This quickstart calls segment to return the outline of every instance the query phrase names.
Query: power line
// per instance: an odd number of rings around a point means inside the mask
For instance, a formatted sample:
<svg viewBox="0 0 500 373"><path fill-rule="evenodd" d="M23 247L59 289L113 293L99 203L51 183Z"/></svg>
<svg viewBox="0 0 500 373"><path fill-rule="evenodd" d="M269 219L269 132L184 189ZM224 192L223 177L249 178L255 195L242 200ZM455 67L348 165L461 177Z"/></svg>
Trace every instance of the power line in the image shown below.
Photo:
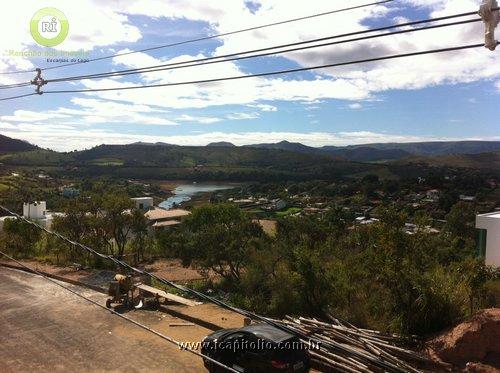
<svg viewBox="0 0 500 373"><path fill-rule="evenodd" d="M263 322L301 338L312 340L306 333L300 332L269 318L230 305L224 302L193 289L180 285L159 277L149 272L132 267L127 263L116 258L111 255L104 255L87 246L72 240L56 232L50 230L22 216L11 211L0 204L1 209L27 223L74 246L78 247L98 257L109 260L116 264L136 273L148 276L165 285L170 286L176 289L224 308L240 314ZM339 351L350 354L367 363L372 364L389 372L403 373L407 371L398 366L375 356L370 356L360 353L358 350L332 340L328 342L323 340L314 340L319 345L323 345L327 346L334 351Z"/></svg>
<svg viewBox="0 0 500 373"><path fill-rule="evenodd" d="M415 32L465 24L482 21L479 17L478 19L467 20L441 24L422 27L366 36L338 41L312 45L257 54L246 56L241 55L263 51L266 51L291 46L307 44L325 40L334 39L338 38L339 35L305 41L239 52L218 56L189 60L185 61L124 70L59 78L46 80L47 83L54 82L60 82L91 79L96 79L152 72L172 70L190 67L195 67L204 65L249 59L298 51L359 41L395 35ZM397 25L389 27L401 27ZM233 58L226 57L238 56Z"/></svg>
<svg viewBox="0 0 500 373"><path fill-rule="evenodd" d="M318 17L353 10L386 3L392 2L395 0L384 0L375 2L333 10L301 17L275 22L258 26L251 27L227 32L183 41L174 43L166 44L148 48L110 55L92 59L86 61L70 63L41 69L45 71L78 64L92 62L122 56L155 50L198 42L222 37L255 30L294 22Z"/></svg>
<svg viewBox="0 0 500 373"><path fill-rule="evenodd" d="M112 314L121 318L147 331L152 333L165 340L179 347L181 346L179 342L172 338L126 316L95 301L49 277L37 270L28 266L5 253L0 250L0 254L13 261L27 270L40 276L54 284L66 290L92 304L112 313ZM187 351L199 357L206 359L231 372L239 373L238 371L206 355L204 355L194 350L187 348L180 351Z"/></svg>
<svg viewBox="0 0 500 373"><path fill-rule="evenodd" d="M161 71L163 67L177 66L186 67L238 60L261 57L276 54L280 54L294 51L338 44L406 33L457 25L481 21L481 19L476 19L428 26L419 28L357 38L330 43L319 44L304 47L278 51L271 53L265 53L257 55L245 56L218 61L219 59L247 54L300 45L318 42L350 36L389 30L397 28L406 27L446 20L474 15L478 12L467 12L457 14L414 21L375 28L366 30L362 30L341 34L309 40L244 51L218 56L190 60L179 62L156 65L140 68L129 69L117 71L74 76L52 79L46 81L51 82L56 82L89 79L101 77L129 75L141 71L146 72ZM16 88L16 86L1 86L0 88ZM25 86L31 83L20 83ZM183 65L195 63L197 65Z"/></svg>
<svg viewBox="0 0 500 373"><path fill-rule="evenodd" d="M14 88L18 88L31 85L31 83L29 82L25 82L23 83L17 83L4 85L0 85L0 89L7 89Z"/></svg>
<svg viewBox="0 0 500 373"><path fill-rule="evenodd" d="M71 90L58 90L46 91L43 93L69 93L98 92L150 88L187 85L209 83L244 79L248 78L269 76L293 73L328 68L379 61L415 56L455 51L475 48L484 47L484 43L482 44L476 44L445 48L422 51L378 57L351 61L306 67L275 71L252 74L210 79L168 83L130 86L121 87L99 88L94 88Z"/></svg>
<svg viewBox="0 0 500 373"><path fill-rule="evenodd" d="M37 95L37 93L30 93L28 94L27 94L15 96L8 97L4 98L0 98L0 101L4 101L16 99L30 96L35 95Z"/></svg>
<svg viewBox="0 0 500 373"><path fill-rule="evenodd" d="M333 14L382 4L392 2L395 0L384 0L375 2L339 9L324 12L296 18L251 27L203 37L186 40L179 42L167 44L121 53L90 59L85 61L69 63L55 66L42 68L43 71L51 70L69 66L98 61L116 57L155 50L182 45L213 39L236 34L289 23ZM0 72L0 75L9 74L14 74L34 72L36 70L21 70L15 71Z"/></svg>

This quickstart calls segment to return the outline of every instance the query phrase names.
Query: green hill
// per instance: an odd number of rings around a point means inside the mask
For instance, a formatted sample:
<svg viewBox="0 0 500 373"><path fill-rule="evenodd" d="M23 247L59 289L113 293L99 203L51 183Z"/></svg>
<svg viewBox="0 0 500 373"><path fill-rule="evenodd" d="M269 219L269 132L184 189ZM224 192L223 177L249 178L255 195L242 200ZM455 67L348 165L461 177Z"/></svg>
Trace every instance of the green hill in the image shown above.
<svg viewBox="0 0 500 373"><path fill-rule="evenodd" d="M39 148L25 141L11 138L0 134L0 154L15 152L21 152L34 150Z"/></svg>
<svg viewBox="0 0 500 373"><path fill-rule="evenodd" d="M413 157L397 162L400 164L414 164L418 163L422 164L426 164L430 166L442 166L460 168L466 168L488 170L496 171L500 170L500 151L495 152L488 152L476 154L460 154L446 155L431 157Z"/></svg>
<svg viewBox="0 0 500 373"><path fill-rule="evenodd" d="M282 150L245 147L226 147L178 146L143 144L132 144L128 145L102 145L84 151L65 153L43 150L39 150L22 153L14 153L0 156L0 163L29 167L55 167L64 168L67 174L75 173L81 175L113 175L121 177L162 179L169 178L204 180L260 180L264 181L279 180L333 179L337 177L370 173L381 173L387 176L387 170L382 166L344 161L327 154L307 154Z"/></svg>

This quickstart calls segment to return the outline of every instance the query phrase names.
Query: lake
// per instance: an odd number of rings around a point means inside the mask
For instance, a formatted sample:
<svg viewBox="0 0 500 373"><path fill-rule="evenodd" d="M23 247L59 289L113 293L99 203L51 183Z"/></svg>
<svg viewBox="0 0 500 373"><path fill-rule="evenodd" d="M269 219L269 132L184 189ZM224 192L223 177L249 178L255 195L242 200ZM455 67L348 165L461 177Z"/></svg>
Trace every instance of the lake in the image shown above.
<svg viewBox="0 0 500 373"><path fill-rule="evenodd" d="M183 184L179 185L174 189L172 191L173 195L164 201L159 204L159 207L169 209L184 202L190 201L192 197L198 194L205 193L234 188L237 186L235 185L212 183L192 183L190 184Z"/></svg>

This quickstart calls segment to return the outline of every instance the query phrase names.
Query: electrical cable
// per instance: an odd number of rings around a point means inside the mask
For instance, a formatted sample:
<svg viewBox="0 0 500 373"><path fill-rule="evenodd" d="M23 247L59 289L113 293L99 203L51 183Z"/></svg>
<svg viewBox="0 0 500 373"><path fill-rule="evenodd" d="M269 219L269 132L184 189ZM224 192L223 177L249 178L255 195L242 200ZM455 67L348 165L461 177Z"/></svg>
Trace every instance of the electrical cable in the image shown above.
<svg viewBox="0 0 500 373"><path fill-rule="evenodd" d="M13 261L27 270L40 276L54 284L66 290L92 304L112 313L112 314L121 318L147 331L152 333L165 340L180 347L181 345L178 341L145 325L126 316L95 301L72 289L49 277L35 269L29 267L0 250L0 254ZM219 366L231 372L238 373L238 371L206 355L204 355L194 350L186 348L188 349L180 349L180 351L187 351L194 354L199 357L206 359Z"/></svg>
<svg viewBox="0 0 500 373"><path fill-rule="evenodd" d="M127 263L112 256L102 254L89 247L74 241L56 232L50 230L18 214L11 211L0 204L1 209L35 227L42 230L51 235L55 236L72 245L79 247L88 252L98 257L109 260L117 265L139 274L146 275L162 284L172 287L183 292L204 300L247 317L261 321L298 337L313 340L320 345L327 345L331 350L352 354L362 361L376 366L390 372L404 373L406 370L390 362L374 356L368 356L359 352L358 350L349 346L333 341L321 341L312 339L305 333L297 331L272 319L230 305L213 297L207 295L193 289L180 285L159 277L149 272L131 266Z"/></svg>
<svg viewBox="0 0 500 373"><path fill-rule="evenodd" d="M5 101L15 99L26 97L34 95L38 95L38 93L30 93L28 94L27 94L15 96L8 97L4 98L0 98L0 101Z"/></svg>
<svg viewBox="0 0 500 373"><path fill-rule="evenodd" d="M408 57L455 51L475 48L484 47L484 43L479 44L475 44L444 48L384 56L358 60L320 65L283 70L274 71L251 74L209 79L179 82L129 86L119 87L97 88L62 90L56 90L44 91L44 93L52 94L67 93L104 92L109 91L119 91L135 89L162 87L177 86L208 83L237 80L249 78L270 76L308 71L312 70L329 68L357 64L380 61Z"/></svg>
<svg viewBox="0 0 500 373"><path fill-rule="evenodd" d="M122 56L155 50L198 42L222 37L255 30L289 23L323 16L373 6L392 2L395 0L383 0L350 7L323 12L301 17L271 23L222 33L199 38L192 39L168 44L121 53L91 59L84 61L64 64L51 67L42 68L43 71L51 70L63 67L92 62Z"/></svg>
<svg viewBox="0 0 500 373"><path fill-rule="evenodd" d="M334 36L298 42L240 52L217 56L172 63L156 65L146 67L91 74L51 79L47 79L46 82L59 82L101 78L121 76L160 71L164 71L190 67L194 67L211 64L240 60L249 59L298 51L359 41L401 34L459 25L482 21L479 17L479 19L475 19L441 24L412 29L401 30L387 33L379 34L332 42L282 50L247 56L240 56L240 55L270 50L291 46L306 44L336 38L339 36ZM232 58L227 57L239 56ZM223 58L227 59L219 60Z"/></svg>

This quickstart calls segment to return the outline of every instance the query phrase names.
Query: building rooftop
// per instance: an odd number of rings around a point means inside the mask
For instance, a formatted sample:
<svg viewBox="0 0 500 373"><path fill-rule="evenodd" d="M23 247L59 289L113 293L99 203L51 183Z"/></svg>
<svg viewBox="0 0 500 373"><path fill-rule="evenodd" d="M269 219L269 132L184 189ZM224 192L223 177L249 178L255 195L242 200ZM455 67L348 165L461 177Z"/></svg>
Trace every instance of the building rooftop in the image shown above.
<svg viewBox="0 0 500 373"><path fill-rule="evenodd" d="M150 210L145 213L146 218L150 220L156 220L173 219L183 217L191 214L188 210L178 209L167 210L160 208L155 208L151 210Z"/></svg>
<svg viewBox="0 0 500 373"><path fill-rule="evenodd" d="M156 221L153 225L153 227L160 227L173 226L181 224L181 222L176 220L168 220L166 221Z"/></svg>
<svg viewBox="0 0 500 373"><path fill-rule="evenodd" d="M480 217L484 217L495 218L500 219L500 211L497 211L493 212L482 214L476 215Z"/></svg>

